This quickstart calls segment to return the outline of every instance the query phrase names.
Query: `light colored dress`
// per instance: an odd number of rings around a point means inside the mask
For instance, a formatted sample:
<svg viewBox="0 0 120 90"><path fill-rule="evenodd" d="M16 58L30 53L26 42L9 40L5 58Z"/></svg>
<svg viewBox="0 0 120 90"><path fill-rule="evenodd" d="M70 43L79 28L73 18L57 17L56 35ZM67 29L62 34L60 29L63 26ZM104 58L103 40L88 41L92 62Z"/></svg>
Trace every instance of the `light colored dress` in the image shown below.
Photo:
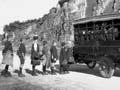
<svg viewBox="0 0 120 90"><path fill-rule="evenodd" d="M11 51L7 51L7 52L3 54L3 57L2 64L11 65L9 66L13 67L13 53Z"/></svg>

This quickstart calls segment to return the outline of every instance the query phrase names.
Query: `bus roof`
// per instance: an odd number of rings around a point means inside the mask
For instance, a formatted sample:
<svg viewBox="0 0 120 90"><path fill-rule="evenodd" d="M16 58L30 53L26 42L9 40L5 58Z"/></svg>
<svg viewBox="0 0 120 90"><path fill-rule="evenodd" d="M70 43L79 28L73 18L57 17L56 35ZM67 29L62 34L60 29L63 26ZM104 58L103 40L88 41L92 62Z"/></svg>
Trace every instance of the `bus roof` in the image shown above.
<svg viewBox="0 0 120 90"><path fill-rule="evenodd" d="M115 19L119 19L120 17L120 13L116 13L118 14L110 14L106 15L94 16L80 19L76 20L73 21L73 24L80 24L90 22L103 21Z"/></svg>

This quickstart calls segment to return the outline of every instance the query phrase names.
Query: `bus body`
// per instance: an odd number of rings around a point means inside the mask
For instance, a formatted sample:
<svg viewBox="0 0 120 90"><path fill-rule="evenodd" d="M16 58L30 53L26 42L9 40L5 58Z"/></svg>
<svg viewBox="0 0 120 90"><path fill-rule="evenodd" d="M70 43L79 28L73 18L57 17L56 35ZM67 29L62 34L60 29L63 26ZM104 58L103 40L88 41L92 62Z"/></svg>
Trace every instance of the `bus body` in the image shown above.
<svg viewBox="0 0 120 90"><path fill-rule="evenodd" d="M94 68L97 63L99 68L100 74L104 77L109 78L113 75L116 68L117 66L119 69L120 65L120 14L113 14L109 15L106 15L91 17L81 19L73 21L74 31L74 41L73 54L74 58L77 63L86 63L89 68Z"/></svg>

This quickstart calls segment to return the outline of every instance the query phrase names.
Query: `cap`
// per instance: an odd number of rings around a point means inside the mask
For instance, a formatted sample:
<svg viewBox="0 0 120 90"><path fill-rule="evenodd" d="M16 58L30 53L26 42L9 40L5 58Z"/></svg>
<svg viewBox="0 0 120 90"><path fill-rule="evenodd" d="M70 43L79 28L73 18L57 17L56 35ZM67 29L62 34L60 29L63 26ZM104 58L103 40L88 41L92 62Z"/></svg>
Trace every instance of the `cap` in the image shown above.
<svg viewBox="0 0 120 90"><path fill-rule="evenodd" d="M20 41L21 42L24 40L21 38Z"/></svg>
<svg viewBox="0 0 120 90"><path fill-rule="evenodd" d="M46 45L47 43L47 41L43 41L43 45Z"/></svg>
<svg viewBox="0 0 120 90"><path fill-rule="evenodd" d="M62 41L61 46L65 46L65 42L63 42Z"/></svg>

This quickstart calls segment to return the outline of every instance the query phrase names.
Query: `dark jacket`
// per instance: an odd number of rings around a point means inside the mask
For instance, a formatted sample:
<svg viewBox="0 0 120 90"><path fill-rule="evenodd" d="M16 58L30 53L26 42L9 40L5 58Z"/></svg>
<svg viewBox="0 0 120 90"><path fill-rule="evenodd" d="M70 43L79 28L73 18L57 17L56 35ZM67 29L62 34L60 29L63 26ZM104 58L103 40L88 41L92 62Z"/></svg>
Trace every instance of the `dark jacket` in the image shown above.
<svg viewBox="0 0 120 90"><path fill-rule="evenodd" d="M54 46L52 46L50 50L51 54L51 61L53 61L53 59L56 59L57 61L58 57L57 48Z"/></svg>
<svg viewBox="0 0 120 90"><path fill-rule="evenodd" d="M50 52L51 50L51 54L53 57L54 58L58 59L58 57L57 48L54 46L52 46Z"/></svg>
<svg viewBox="0 0 120 90"><path fill-rule="evenodd" d="M65 48L61 48L60 55L60 59L59 57L60 63L61 65L65 59L66 61L66 48L64 47Z"/></svg>
<svg viewBox="0 0 120 90"><path fill-rule="evenodd" d="M11 51L13 53L12 43L11 42L7 40L4 44L5 45L2 53L6 53L7 51Z"/></svg>
<svg viewBox="0 0 120 90"><path fill-rule="evenodd" d="M26 52L26 48L24 44L22 43L21 43L18 49L17 54L19 56L21 64L24 64L25 60L25 57L24 59ZM24 55L23 56L23 54L24 54Z"/></svg>
<svg viewBox="0 0 120 90"><path fill-rule="evenodd" d="M35 44L32 44L31 55L31 60L35 60L36 57L40 58L39 57L39 45L37 43L37 50L35 52L34 45Z"/></svg>
<svg viewBox="0 0 120 90"><path fill-rule="evenodd" d="M22 56L23 53L24 55L25 57L26 52L26 48L24 44L22 43L21 43L17 52L18 56Z"/></svg>

